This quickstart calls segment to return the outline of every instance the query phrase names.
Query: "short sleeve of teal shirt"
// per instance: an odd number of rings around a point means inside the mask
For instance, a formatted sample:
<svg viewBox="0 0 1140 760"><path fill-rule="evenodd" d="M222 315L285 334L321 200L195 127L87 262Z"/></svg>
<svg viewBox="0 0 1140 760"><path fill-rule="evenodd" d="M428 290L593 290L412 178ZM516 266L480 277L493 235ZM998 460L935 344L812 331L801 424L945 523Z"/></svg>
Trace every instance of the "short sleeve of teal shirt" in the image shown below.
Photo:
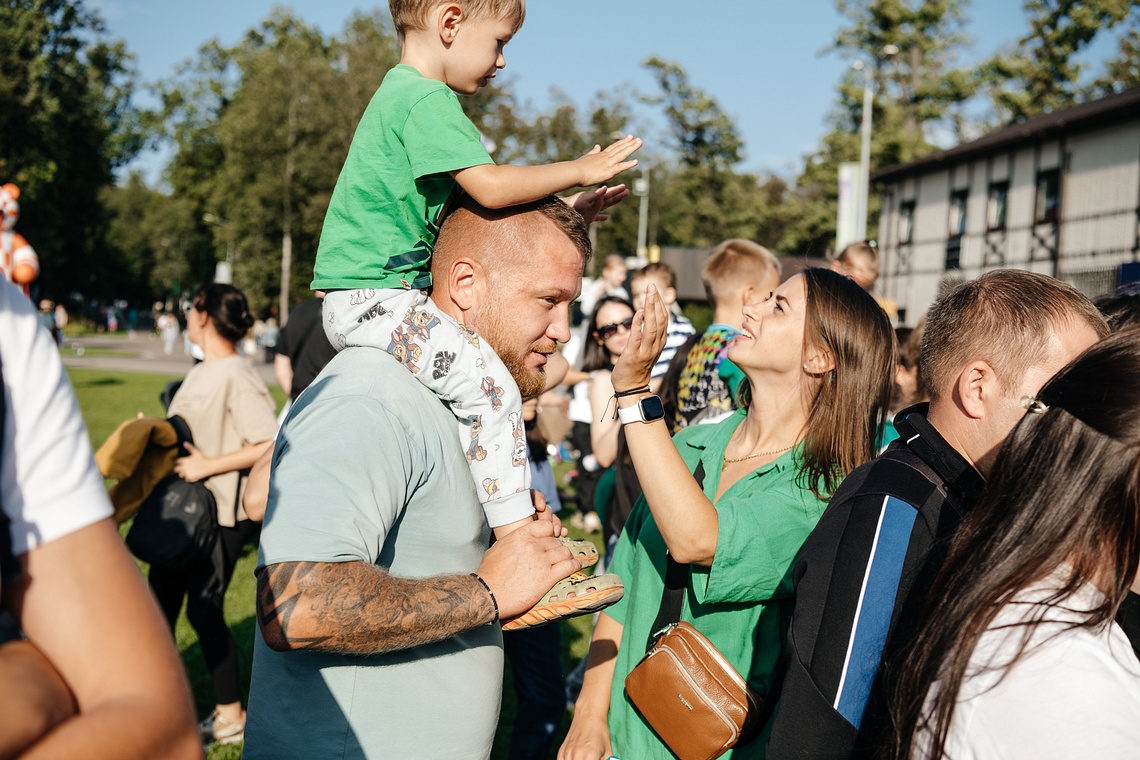
<svg viewBox="0 0 1140 760"><path fill-rule="evenodd" d="M764 694L772 681L783 639L782 626L792 591L791 572L796 554L824 511L825 503L799 485L798 447L737 481L716 502L718 521L718 543L712 567L692 566L690 583L682 618L701 630L754 687ZM610 725L617 755L646 758L671 757L624 696L622 685L626 676L640 658L660 606L666 562L666 547L644 498L638 501L615 548L610 571L619 575L627 587L624 599L604 612L624 626L611 697ZM690 472L703 462L705 473L704 492L711 500L717 493L725 446L747 412L740 410L718 424L685 427L673 440ZM762 747L751 747L730 756L762 757Z"/></svg>
<svg viewBox="0 0 1140 760"><path fill-rule="evenodd" d="M493 162L482 144L478 130L466 117L455 93L440 81L426 78L410 66L398 65L389 72L362 117L335 188L324 223L314 269L313 289L428 287L431 282L429 268L441 213L456 184L449 172Z"/></svg>

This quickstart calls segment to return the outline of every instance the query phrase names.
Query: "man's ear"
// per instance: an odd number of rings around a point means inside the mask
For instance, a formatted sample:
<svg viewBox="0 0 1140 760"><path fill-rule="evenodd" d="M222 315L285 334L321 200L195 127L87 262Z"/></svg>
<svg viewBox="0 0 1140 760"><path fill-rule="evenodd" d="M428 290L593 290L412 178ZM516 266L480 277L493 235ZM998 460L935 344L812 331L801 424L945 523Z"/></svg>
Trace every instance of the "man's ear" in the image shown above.
<svg viewBox="0 0 1140 760"><path fill-rule="evenodd" d="M457 35L461 23L464 19L463 8L457 4L449 3L435 10L441 41L445 44L451 44Z"/></svg>
<svg viewBox="0 0 1140 760"><path fill-rule="evenodd" d="M462 312L466 313L472 309L477 299L476 287L481 269L480 265L473 259L461 256L454 260L447 271L447 297Z"/></svg>
<svg viewBox="0 0 1140 760"><path fill-rule="evenodd" d="M1001 395L1001 388L992 366L981 360L975 360L964 367L959 374L955 386L956 393L963 412L970 418L980 420L986 416L986 404L992 399Z"/></svg>

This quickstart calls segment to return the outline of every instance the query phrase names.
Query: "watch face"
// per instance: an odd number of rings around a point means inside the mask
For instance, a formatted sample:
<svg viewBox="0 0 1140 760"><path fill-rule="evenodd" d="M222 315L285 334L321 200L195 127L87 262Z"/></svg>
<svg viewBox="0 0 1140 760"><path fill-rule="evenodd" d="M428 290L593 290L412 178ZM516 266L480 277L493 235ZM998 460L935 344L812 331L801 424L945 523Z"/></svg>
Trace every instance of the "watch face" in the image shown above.
<svg viewBox="0 0 1140 760"><path fill-rule="evenodd" d="M661 419L665 416L661 400L658 396L654 395L642 399L640 403L643 419L647 422Z"/></svg>

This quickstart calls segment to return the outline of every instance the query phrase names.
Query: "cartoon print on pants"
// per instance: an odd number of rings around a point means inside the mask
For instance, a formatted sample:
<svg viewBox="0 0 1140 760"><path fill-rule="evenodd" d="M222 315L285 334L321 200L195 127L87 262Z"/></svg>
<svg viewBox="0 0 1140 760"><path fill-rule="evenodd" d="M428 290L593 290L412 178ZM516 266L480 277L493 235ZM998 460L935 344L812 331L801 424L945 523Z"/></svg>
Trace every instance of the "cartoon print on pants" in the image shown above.
<svg viewBox="0 0 1140 760"><path fill-rule="evenodd" d="M407 340L407 336L398 330L393 332L387 351L413 373L419 373L419 368L417 364L421 358L423 352L419 346Z"/></svg>
<svg viewBox="0 0 1140 760"><path fill-rule="evenodd" d="M502 387L497 386L494 379L489 376L482 378L481 389L490 401L493 412L501 411L502 406L502 398L504 391Z"/></svg>
<svg viewBox="0 0 1140 760"><path fill-rule="evenodd" d="M361 305L374 296L376 292L375 289L359 289L351 292L350 297L350 305Z"/></svg>
<svg viewBox="0 0 1140 760"><path fill-rule="evenodd" d="M430 330L441 323L438 316L426 310L416 310L413 306L403 318L403 324L406 325L405 334L423 340L430 340Z"/></svg>
<svg viewBox="0 0 1140 760"><path fill-rule="evenodd" d="M499 493L499 480L496 478L486 478L481 482L487 494L489 500L493 500Z"/></svg>
<svg viewBox="0 0 1140 760"><path fill-rule="evenodd" d="M457 325L461 336L470 343L473 347L478 348L480 347L480 341L478 335L473 331L463 325Z"/></svg>
<svg viewBox="0 0 1140 760"><path fill-rule="evenodd" d="M447 375L450 371L452 363L456 357L456 353L451 351L441 350L435 356L433 360L433 379L438 380Z"/></svg>
<svg viewBox="0 0 1140 760"><path fill-rule="evenodd" d="M468 461L482 461L486 456L486 451L483 447L479 446L479 437L483 428L481 416L477 415L473 415L469 418L471 425L471 439L466 454Z"/></svg>
<svg viewBox="0 0 1140 760"><path fill-rule="evenodd" d="M527 465L527 446L525 438L525 432L521 412L516 411L509 414L509 418L512 428L512 435L514 440L514 444L512 452L512 465L516 467L523 467Z"/></svg>

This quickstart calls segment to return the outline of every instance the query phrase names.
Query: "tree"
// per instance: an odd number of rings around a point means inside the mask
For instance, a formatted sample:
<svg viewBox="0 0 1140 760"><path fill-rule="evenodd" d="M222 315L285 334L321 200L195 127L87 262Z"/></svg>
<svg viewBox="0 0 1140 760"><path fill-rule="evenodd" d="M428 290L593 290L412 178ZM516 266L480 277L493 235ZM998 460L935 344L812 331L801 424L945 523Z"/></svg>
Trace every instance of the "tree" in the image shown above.
<svg viewBox="0 0 1140 760"><path fill-rule="evenodd" d="M839 31L832 49L849 53L869 67L873 89L873 126L870 159L871 169L909 161L933 149L932 140L936 132L962 133L962 106L978 90L977 74L956 65L957 52L964 44L962 0L837 0L837 8L851 23ZM848 71L839 84L837 106L831 116L831 127L818 150L807 158L792 193L788 194L782 249L815 256L822 255L834 245L838 200L838 172L840 163L860 160L859 128L862 122L864 74ZM868 220L878 217L879 199L872 194L868 206Z"/></svg>
<svg viewBox="0 0 1140 760"><path fill-rule="evenodd" d="M1132 8L1131 0L1026 0L1025 9L1029 17L1030 33L1020 40L1015 51L994 56L980 68L988 86L990 96L1003 122L1013 122L1068 106L1078 102L1083 94L1080 86L1081 66L1074 58L1103 30L1111 28L1127 17Z"/></svg>
<svg viewBox="0 0 1140 760"><path fill-rule="evenodd" d="M121 43L107 40L101 19L80 0L11 0L0 7L0 144L5 147L0 159L0 181L14 181L23 189L21 230L40 254L42 273L39 286L45 294L57 298L74 291L95 295L112 295L116 274L103 246L103 210L99 199L102 189L112 183L112 170L132 158L144 143L140 116L129 104L136 80L131 58Z"/></svg>
<svg viewBox="0 0 1140 760"><path fill-rule="evenodd" d="M1101 75L1087 89L1087 97L1094 98L1114 94L1130 88L1140 86L1140 9L1133 10L1133 22L1124 35L1120 38L1117 56L1107 62Z"/></svg>
<svg viewBox="0 0 1140 760"><path fill-rule="evenodd" d="M109 214L107 246L117 264L119 290L117 294L135 303L148 304L156 300L173 300L207 277L206 262L212 270L213 257L208 237L203 231L192 200L163 194L146 186L139 174L132 173L122 187L107 187L103 193L103 203Z"/></svg>
<svg viewBox="0 0 1140 760"><path fill-rule="evenodd" d="M253 308L264 313L275 305L284 319L290 303L306 297L325 211L359 119L387 71L398 61L398 44L385 15L353 16L341 37L329 40L287 11L278 9L235 46L225 49L213 41L202 48L198 59L165 87L167 129L180 149L168 175L177 195L194 200L199 218L211 220L217 259L233 254L235 282L246 291Z"/></svg>

